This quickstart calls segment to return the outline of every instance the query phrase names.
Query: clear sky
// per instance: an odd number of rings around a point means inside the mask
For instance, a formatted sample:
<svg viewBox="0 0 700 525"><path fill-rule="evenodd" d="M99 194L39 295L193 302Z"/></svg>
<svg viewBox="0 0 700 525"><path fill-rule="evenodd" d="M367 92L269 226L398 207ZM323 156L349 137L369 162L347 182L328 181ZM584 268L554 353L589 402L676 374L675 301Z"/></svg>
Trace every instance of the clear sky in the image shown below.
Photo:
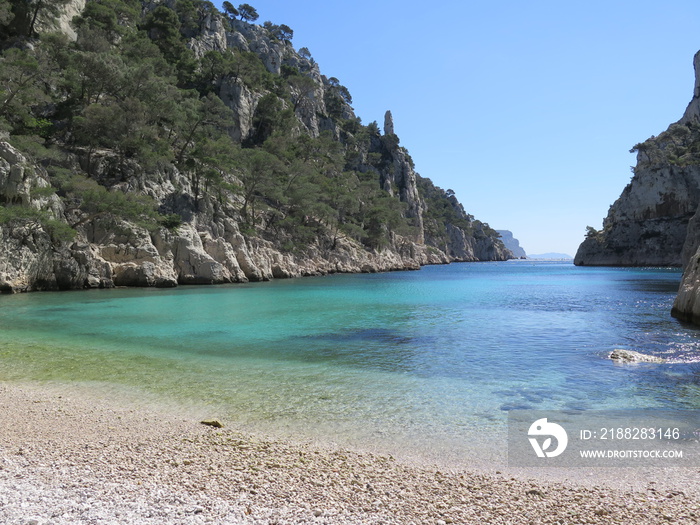
<svg viewBox="0 0 700 525"><path fill-rule="evenodd" d="M522 0L419 2L403 0L357 0L353 2L249 0L260 16L258 24L267 20L292 27L294 48L308 47L324 75L337 77L353 96L353 108L365 124L375 120L382 126L385 110L392 110L397 135L413 157L417 171L445 189L453 189L468 212L497 229L510 229L528 253L563 252L573 256L589 225L600 228L608 209L631 178L630 166L637 162L629 150L635 144L661 132L681 117L692 96L694 77L692 58L700 48L700 3L696 0L552 1Z"/></svg>

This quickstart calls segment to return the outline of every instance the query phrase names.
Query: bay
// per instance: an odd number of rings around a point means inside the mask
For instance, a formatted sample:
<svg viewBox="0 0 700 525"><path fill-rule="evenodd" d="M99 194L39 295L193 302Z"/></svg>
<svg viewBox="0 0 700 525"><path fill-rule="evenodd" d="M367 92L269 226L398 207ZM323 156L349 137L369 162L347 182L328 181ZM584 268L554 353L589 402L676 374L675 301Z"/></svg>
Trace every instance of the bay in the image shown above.
<svg viewBox="0 0 700 525"><path fill-rule="evenodd" d="M232 422L266 431L424 456L475 456L502 443L508 410L527 409L700 408L700 332L671 318L669 312L682 274L676 269L582 268L565 263L513 261L498 263L470 263L426 267L416 272L330 276L239 285L166 289L126 289L0 296L0 380L89 385L133 392L196 409ZM666 358L669 363L620 366L606 358L614 348L625 348Z"/></svg>

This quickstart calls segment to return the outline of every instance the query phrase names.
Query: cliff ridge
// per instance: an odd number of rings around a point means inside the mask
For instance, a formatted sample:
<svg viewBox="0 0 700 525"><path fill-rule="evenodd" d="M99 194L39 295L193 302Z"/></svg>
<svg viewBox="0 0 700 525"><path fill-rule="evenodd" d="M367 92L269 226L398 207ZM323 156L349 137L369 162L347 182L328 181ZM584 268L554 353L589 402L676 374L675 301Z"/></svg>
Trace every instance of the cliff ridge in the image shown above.
<svg viewBox="0 0 700 525"><path fill-rule="evenodd" d="M294 50L290 28L268 22L261 26L217 11L209 2L114 2L114 11L90 0L65 31L65 16L81 4L77 0L55 14L59 22L41 24L31 29L0 19L3 49L0 69L13 95L0 110L0 288L5 292L123 286L170 286L254 281L340 272L370 272L418 268L422 265L457 261L504 260L513 256L490 227L466 213L452 192L440 189L416 172L411 158L394 131L393 119L387 111L383 135L375 121L364 126L353 111L351 94L336 78L324 76L307 49Z"/></svg>

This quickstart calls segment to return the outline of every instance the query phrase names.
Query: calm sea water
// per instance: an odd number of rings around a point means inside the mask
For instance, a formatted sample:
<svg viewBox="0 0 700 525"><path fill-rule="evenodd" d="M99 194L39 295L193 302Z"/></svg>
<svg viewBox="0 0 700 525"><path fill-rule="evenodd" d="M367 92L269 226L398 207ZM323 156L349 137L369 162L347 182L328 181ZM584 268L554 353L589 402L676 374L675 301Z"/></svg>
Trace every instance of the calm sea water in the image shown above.
<svg viewBox="0 0 700 525"><path fill-rule="evenodd" d="M348 443L437 454L467 454L478 436L501 435L509 409L594 409L651 407L700 408L700 332L677 322L668 315L681 277L678 270L652 269L577 268L570 264L514 262L429 266L417 272L333 276L241 285L24 294L0 297L0 380L98 384L101 388L134 389L190 407L205 407L208 414L255 428ZM620 366L605 358L614 348L626 348L671 359L669 364Z"/></svg>

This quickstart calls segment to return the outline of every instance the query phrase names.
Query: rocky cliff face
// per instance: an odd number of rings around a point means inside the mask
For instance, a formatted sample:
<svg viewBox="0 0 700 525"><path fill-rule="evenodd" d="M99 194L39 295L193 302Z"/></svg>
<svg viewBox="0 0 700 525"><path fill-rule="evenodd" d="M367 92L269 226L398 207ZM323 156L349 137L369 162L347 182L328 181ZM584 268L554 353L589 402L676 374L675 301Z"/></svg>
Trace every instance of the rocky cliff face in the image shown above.
<svg viewBox="0 0 700 525"><path fill-rule="evenodd" d="M700 325L700 251L697 251L690 259L684 270L682 281L671 311L671 315L682 321Z"/></svg>
<svg viewBox="0 0 700 525"><path fill-rule="evenodd" d="M693 97L682 118L660 135L635 146L638 161L633 179L610 209L602 231L589 230L587 238L581 245L576 255L575 265L659 265L684 267L682 282L671 312L678 319L700 325L700 51L694 56L695 82Z"/></svg>
<svg viewBox="0 0 700 525"><path fill-rule="evenodd" d="M678 319L700 325L700 207L689 222L686 239L682 253L682 260L684 267L684 272L680 288L672 309L672 315ZM693 97L680 122L686 124L697 126L700 121L700 51L695 56L694 64L695 68L695 84Z"/></svg>
<svg viewBox="0 0 700 525"><path fill-rule="evenodd" d="M579 248L575 257L575 264L593 266L682 266L681 256L688 229L688 224L700 201L700 166L649 165L638 160L636 175L611 208L603 223L602 231L590 233Z"/></svg>
<svg viewBox="0 0 700 525"><path fill-rule="evenodd" d="M173 231L162 228L151 231L132 223L106 216L92 220L79 228L77 237L70 243L62 244L53 239L51 230L37 220L22 219L0 226L0 291L11 292L121 286L146 286L171 287L180 284L211 284L254 281L342 272L375 272L402 269L416 269L425 264L451 262L452 258L396 235L393 246L383 250L369 251L350 239L341 239L332 250L322 247L324 239L319 239L301 254L285 253L273 242L257 236L243 236L233 210L221 210L209 199L205 197L196 216ZM57 217L65 218L65 211L58 198L34 198L35 190L46 186L43 170L30 164L24 156L6 142L0 142L0 201L23 200L37 209L54 209ZM163 201L189 184L187 178L175 172L157 184L146 185L136 180L144 193L154 193ZM495 255L507 256L503 251Z"/></svg>
<svg viewBox="0 0 700 525"><path fill-rule="evenodd" d="M700 72L700 55L695 55L696 84L693 98L681 120L671 126L657 137L653 137L635 147L637 154L637 162L632 179L616 202L612 205L600 231L589 229L587 237L580 246L575 258L575 265L643 266L681 266L683 262L682 254L688 233L688 225L700 203L700 102L697 76Z"/></svg>
<svg viewBox="0 0 700 525"><path fill-rule="evenodd" d="M118 179L108 172L116 153L105 149L93 152L89 161L91 179L99 181L110 191L150 196L164 211L183 219L179 226L147 228L136 222L107 213L88 214L69 209L58 195L50 191L50 178L44 166L35 162L7 142L0 142L0 203L3 207L21 203L25 210L20 218L0 220L0 291L12 292L121 286L146 286L169 287L181 284L210 284L254 281L342 272L371 272L418 268L422 265L455 261L504 260L513 256L491 230L460 210L456 224L445 223L441 242L432 242L424 227L424 214L434 211L419 190L417 173L407 152L399 146L391 118L384 135L374 134L364 147L352 136L355 129L338 124L358 121L347 101L338 102L339 83L322 75L314 61L297 53L289 42L271 37L267 29L237 20L225 22L219 13L210 13L200 20L200 29L188 44L198 58L211 51L222 52L239 51L256 55L270 74L279 76L285 67L299 75L289 98L279 98L282 110L293 109L292 135L318 137L325 131L353 156L350 168L375 179L376 185L401 204L403 216L411 226L404 231L390 232L388 243L370 248L352 237L323 229L321 219L308 217L320 233L302 247L289 248L272 230L242 225L242 197L233 194L227 200L194 186L193 178L175 164L148 170L133 162L125 169L123 159ZM230 136L240 144L255 138L262 99L271 92L249 86L236 76L226 75L216 81L216 93L233 113L228 128ZM85 172L85 159L74 151L63 160L62 170L77 173ZM65 226L74 229L74 236L69 242L59 234ZM234 174L224 174L235 188L239 182ZM27 209L38 211L34 219Z"/></svg>

